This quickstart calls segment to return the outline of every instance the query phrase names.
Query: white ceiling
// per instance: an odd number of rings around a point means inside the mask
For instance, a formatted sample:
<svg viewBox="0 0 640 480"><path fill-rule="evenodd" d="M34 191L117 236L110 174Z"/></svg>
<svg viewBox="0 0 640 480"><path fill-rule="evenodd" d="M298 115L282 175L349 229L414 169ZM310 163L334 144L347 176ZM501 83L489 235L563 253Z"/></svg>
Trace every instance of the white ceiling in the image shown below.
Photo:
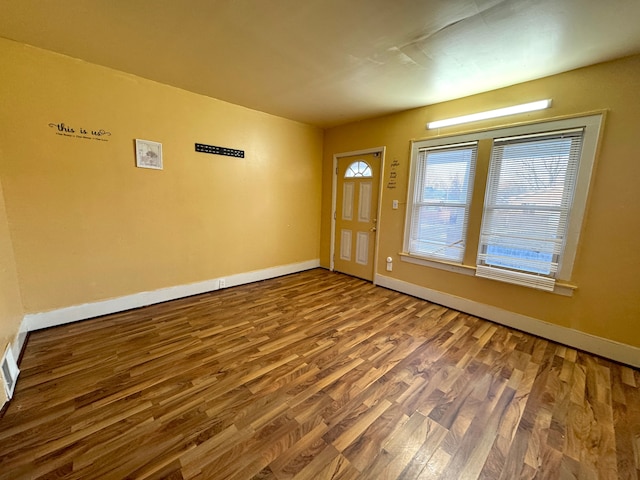
<svg viewBox="0 0 640 480"><path fill-rule="evenodd" d="M324 127L470 95L640 52L640 0L180 0L0 0L0 36L269 113Z"/></svg>

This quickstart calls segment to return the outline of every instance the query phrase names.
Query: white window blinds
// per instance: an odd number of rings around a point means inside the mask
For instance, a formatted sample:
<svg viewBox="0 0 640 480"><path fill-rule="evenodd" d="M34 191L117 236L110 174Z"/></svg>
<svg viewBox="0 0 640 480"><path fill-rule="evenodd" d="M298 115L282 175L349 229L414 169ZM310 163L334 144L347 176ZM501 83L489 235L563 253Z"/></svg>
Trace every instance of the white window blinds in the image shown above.
<svg viewBox="0 0 640 480"><path fill-rule="evenodd" d="M418 151L414 173L414 186L411 207L411 222L408 249L410 254L433 259L450 261L460 263L463 259L471 193L477 152L477 141L461 144L423 148Z"/></svg>
<svg viewBox="0 0 640 480"><path fill-rule="evenodd" d="M476 275L516 284L552 291L555 284L555 277L561 263L566 240L567 227L575 190L582 145L583 128L548 133L495 139L491 157L479 246Z"/></svg>

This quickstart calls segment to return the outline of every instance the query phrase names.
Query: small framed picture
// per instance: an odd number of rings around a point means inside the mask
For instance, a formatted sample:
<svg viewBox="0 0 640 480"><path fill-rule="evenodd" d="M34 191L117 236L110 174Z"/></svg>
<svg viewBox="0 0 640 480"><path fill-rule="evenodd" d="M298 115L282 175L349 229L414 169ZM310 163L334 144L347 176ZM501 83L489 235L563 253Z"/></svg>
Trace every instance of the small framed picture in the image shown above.
<svg viewBox="0 0 640 480"><path fill-rule="evenodd" d="M163 170L162 147L162 143L139 139L135 139L136 155L136 166L142 168L158 169Z"/></svg>

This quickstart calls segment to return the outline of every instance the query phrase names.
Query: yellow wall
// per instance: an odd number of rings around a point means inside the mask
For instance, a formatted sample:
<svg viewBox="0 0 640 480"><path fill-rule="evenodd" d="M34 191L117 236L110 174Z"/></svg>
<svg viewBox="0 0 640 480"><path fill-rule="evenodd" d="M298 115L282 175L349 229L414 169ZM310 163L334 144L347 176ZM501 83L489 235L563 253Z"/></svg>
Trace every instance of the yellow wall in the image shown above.
<svg viewBox="0 0 640 480"><path fill-rule="evenodd" d="M331 205L332 154L380 146L387 146L379 225L379 245L378 272L410 283L631 345L640 347L640 250L637 245L640 237L640 153L640 55L470 97L334 128L325 132L324 150L321 260L322 266L329 266ZM462 133L480 128L506 126L515 122L539 120L600 110L608 110L591 188L588 206L571 283L578 287L572 298L402 262L397 254L402 251L411 139L428 139L437 134L425 130L426 122L552 97L553 107L546 111L445 129L440 134ZM482 196L475 195L470 230L479 230ZM398 160L396 189L386 188L392 160ZM385 259L388 255L394 258L394 272L385 272ZM392 199L400 199L400 209L392 210ZM472 252L464 260L473 265L476 253ZM487 165L479 166L478 176L486 175ZM468 244L477 245L471 238Z"/></svg>
<svg viewBox="0 0 640 480"><path fill-rule="evenodd" d="M321 258L322 265L329 266L332 154L379 146L387 146L380 219L378 271L394 278L631 345L640 346L640 284L636 270L640 265L636 240L640 235L640 149L635 142L640 118L640 57L631 57L463 99L330 129L324 133L319 129L230 104L45 51L0 39L0 70L0 174L5 202L0 207L0 301L0 341L14 338L23 313L38 312L281 265ZM553 98L553 109L517 117L515 121L539 120L600 110L608 111L572 281L578 288L571 298L401 262L398 255L402 247L411 140L433 136L423 128L427 121L543 98ZM163 142L165 167L162 172L134 167L134 138ZM62 122L77 129L110 131L105 141L58 135L50 125ZM245 150L246 159L201 154L193 151L196 142ZM393 159L399 162L396 190L385 188ZM510 119L483 122L480 127L509 125ZM394 257L394 272L384 272L384 258ZM471 131L469 126L446 129L450 134ZM400 199L400 210L391 210L391 200ZM478 204L471 222L479 226Z"/></svg>
<svg viewBox="0 0 640 480"><path fill-rule="evenodd" d="M0 143L3 152L0 168L25 313L38 312L319 258L322 130L185 91L0 38ZM137 137L163 143L164 171L135 168L134 141ZM245 150L245 159L195 153L195 142ZM57 135L51 124L63 123L76 129L85 128L88 139ZM90 132L101 128L112 134L97 141Z"/></svg>

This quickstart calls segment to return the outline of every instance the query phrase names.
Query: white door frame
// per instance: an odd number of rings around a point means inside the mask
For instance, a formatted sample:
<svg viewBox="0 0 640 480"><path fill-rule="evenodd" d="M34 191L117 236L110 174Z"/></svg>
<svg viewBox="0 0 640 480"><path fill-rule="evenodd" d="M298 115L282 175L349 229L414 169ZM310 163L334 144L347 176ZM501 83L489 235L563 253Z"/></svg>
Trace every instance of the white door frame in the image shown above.
<svg viewBox="0 0 640 480"><path fill-rule="evenodd" d="M375 243L373 263L373 280L374 285L377 272L377 265L379 242L378 243L380 228L381 204L383 188L384 162L386 147L382 146L372 148L354 151L338 153L333 155L332 194L331 231L330 260L330 271L334 271L334 261L336 238L335 239L337 207L336 209L337 195L337 180L338 160L343 157L362 155L376 153L380 154L378 203L375 208L377 221L375 235Z"/></svg>

